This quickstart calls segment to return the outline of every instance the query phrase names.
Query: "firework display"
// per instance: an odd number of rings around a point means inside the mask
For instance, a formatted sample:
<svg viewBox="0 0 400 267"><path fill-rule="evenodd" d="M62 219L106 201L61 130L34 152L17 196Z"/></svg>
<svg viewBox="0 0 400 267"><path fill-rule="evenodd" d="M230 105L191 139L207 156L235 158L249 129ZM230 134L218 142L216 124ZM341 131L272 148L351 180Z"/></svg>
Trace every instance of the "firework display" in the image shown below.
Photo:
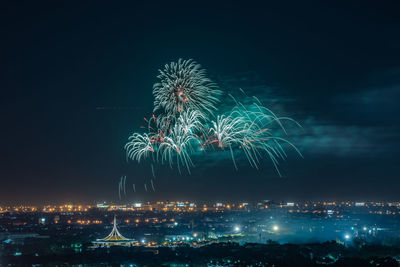
<svg viewBox="0 0 400 267"><path fill-rule="evenodd" d="M153 163L168 164L171 168L176 165L180 173L183 167L190 173L190 168L194 167L192 156L202 153L224 151L229 151L235 168L237 169L237 157L245 157L252 167L258 168L263 157L269 158L272 162L279 175L279 160L283 160L287 157L284 148L290 146L300 155L300 151L290 142L281 136L287 135L283 122L288 121L300 126L296 121L286 117L279 117L262 105L256 97L246 97L245 103L237 100L229 94L234 103L229 111L218 115L217 105L222 94L215 83L206 77L206 72L195 61L179 59L177 63L173 62L166 65L164 70L160 70L160 82L155 84L153 92L155 98L154 105L154 113L149 119L145 119L147 132L143 133L133 133L125 147L127 158L139 162L146 160L151 161L152 172L154 176Z"/></svg>

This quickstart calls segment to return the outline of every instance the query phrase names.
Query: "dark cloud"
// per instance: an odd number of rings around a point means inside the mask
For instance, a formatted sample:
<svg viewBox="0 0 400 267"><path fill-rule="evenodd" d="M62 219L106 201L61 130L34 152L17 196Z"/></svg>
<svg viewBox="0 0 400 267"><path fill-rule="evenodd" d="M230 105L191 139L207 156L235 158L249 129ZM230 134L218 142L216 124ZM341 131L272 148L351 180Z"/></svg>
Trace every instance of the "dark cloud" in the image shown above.
<svg viewBox="0 0 400 267"><path fill-rule="evenodd" d="M332 104L329 108L329 115L325 111L326 107L309 115L296 104L304 99L287 98L281 93L286 90L277 86L270 86L254 73L236 74L238 78L230 77L221 82L224 91L238 95L239 87L250 96L256 96L268 108L279 116L291 116L301 123L303 129L297 129L290 124L289 137L307 154L324 154L344 157L357 155L374 156L380 156L386 152L391 151L394 145L393 140L396 133L394 124L398 119L389 114L398 110L397 97L400 93L399 87L395 85L389 88L377 89L369 89L362 91L342 93L332 97ZM389 122L389 126L383 124ZM229 88L229 91L224 88Z"/></svg>

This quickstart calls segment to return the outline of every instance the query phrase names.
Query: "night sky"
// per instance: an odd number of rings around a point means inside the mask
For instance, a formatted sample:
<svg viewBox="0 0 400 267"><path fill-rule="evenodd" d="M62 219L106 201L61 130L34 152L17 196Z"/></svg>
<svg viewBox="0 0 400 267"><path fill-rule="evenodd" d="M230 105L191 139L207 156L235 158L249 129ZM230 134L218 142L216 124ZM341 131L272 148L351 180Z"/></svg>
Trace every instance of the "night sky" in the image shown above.
<svg viewBox="0 0 400 267"><path fill-rule="evenodd" d="M140 200L248 200L263 199L286 200L399 200L400 182L399 140L400 136L400 7L385 1L366 2L306 1L244 1L238 2L226 1L210 4L200 1L187 1L183 3L142 1L114 2L110 1L74 2L7 1L0 8L1 60L0 203L48 203L112 201L122 203ZM292 117L303 125L304 131L293 131L289 137L303 153L304 159L292 152L280 168L284 177L279 177L270 162L265 160L258 171L242 164L237 172L229 159L201 158L190 175L163 167L156 167L155 192L145 192L143 184L148 183L151 173L149 166L126 161L123 147L132 131L139 131L145 117L151 115L153 107L152 87L155 82L158 69L179 58L194 59L207 69L209 75L223 90L234 91L241 88L249 94L258 96L267 106L278 114ZM127 175L127 196L118 202L118 182L122 175ZM137 193L132 193L131 184L136 183Z"/></svg>

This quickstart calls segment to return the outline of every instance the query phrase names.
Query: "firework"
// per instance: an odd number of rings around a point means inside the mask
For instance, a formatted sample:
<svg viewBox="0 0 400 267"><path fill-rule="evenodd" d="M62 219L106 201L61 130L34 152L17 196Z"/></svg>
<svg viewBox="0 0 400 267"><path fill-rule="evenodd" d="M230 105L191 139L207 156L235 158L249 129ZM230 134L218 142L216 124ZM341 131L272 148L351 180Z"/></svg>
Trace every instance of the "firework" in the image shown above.
<svg viewBox="0 0 400 267"><path fill-rule="evenodd" d="M166 63L164 70L159 70L160 74L156 77L161 81L153 85L153 94L155 98L154 105L154 111L160 111L169 115L175 115L180 113L189 109L196 110L203 113L210 113L216 110L215 104L219 102L218 98L221 93L216 84L206 77L206 72L201 66L191 59L187 60L179 59L177 63L173 62L168 65Z"/></svg>
<svg viewBox="0 0 400 267"><path fill-rule="evenodd" d="M280 175L278 167L279 163L279 159L283 160L287 157L283 148L282 143L290 145L301 155L300 151L291 143L285 139L277 136L280 129L286 134L286 130L281 122L285 120L292 121L298 125L298 123L291 119L286 117L278 117L268 109L255 102L249 105L248 107L235 100L236 105L228 115L217 116L216 121L212 121L212 126L209 131L210 134L206 143L212 145L216 144L219 149L229 148L235 168L237 169L236 161L234 155L234 150L241 150L244 154L252 167L257 168L263 155L267 155L271 160L279 175Z"/></svg>
<svg viewBox="0 0 400 267"><path fill-rule="evenodd" d="M178 118L178 119L177 123L181 126L184 133L196 133L201 131L202 129L202 121L206 121L206 117L203 114L198 111L194 110L195 111L189 110L188 111L182 112Z"/></svg>
<svg viewBox="0 0 400 267"><path fill-rule="evenodd" d="M234 117L229 115L227 116L222 115L217 117L217 121L212 121L212 126L209 131L210 135L211 134L205 144L212 144L216 143L218 147L222 149L226 147L229 147L238 142L243 134L244 121L242 117Z"/></svg>
<svg viewBox="0 0 400 267"><path fill-rule="evenodd" d="M250 98L240 89L244 96L245 105L230 95L234 101L234 106L229 112L221 115L213 115L217 110L218 97L221 93L215 84L205 76L205 72L194 60L180 60L176 63L167 64L164 70L160 70L158 78L162 81L154 85L153 93L155 97L154 106L154 111L160 111L158 115L153 114L149 119L145 119L147 132L142 134L134 133L129 137L129 141L125 146L127 157L138 162L144 159L150 158L155 162L168 165L172 168L176 163L179 173L184 166L190 174L190 168L194 166L192 156L202 151L213 150L229 150L235 167L237 169L235 155L243 154L253 168L258 168L262 158L268 156L280 176L278 165L280 160L285 160L287 156L284 149L286 145L293 147L297 153L302 154L296 147L282 136L287 134L284 124L285 120L300 125L288 117L278 117L271 111L262 105L260 101L255 97ZM154 168L152 162L151 169L154 178Z"/></svg>
<svg viewBox="0 0 400 267"><path fill-rule="evenodd" d="M148 123L148 133L141 134L135 133L129 138L129 142L125 146L127 153L127 157L131 159L139 162L143 159L147 158L153 153L157 154L154 159L162 163L167 163L172 167L174 163L177 163L179 171L181 166L186 166L188 170L193 164L190 158L189 154L194 151L193 145L199 145L200 141L198 135L202 129L202 125L201 121L206 119L201 112L188 110L181 113L177 119L171 116L164 117L160 116L157 118L153 115L149 120L145 119ZM154 176L154 168L151 164L153 176Z"/></svg>
<svg viewBox="0 0 400 267"><path fill-rule="evenodd" d="M147 158L150 154L151 153L155 152L152 142L152 137L146 133L142 134L134 133L133 135L129 137L129 141L125 146L125 148L127 152L127 157L132 159L133 160L137 160L139 163L143 158Z"/></svg>
<svg viewBox="0 0 400 267"><path fill-rule="evenodd" d="M172 130L168 135L164 137L164 142L161 142L159 146L159 154L161 158L161 163L166 163L167 161L172 169L173 162L176 162L179 171L181 171L180 167L185 165L190 174L190 167L194 166L194 165L189 155L194 151L193 144L199 144L199 140L197 136L193 133L191 131L187 131L182 124L177 123Z"/></svg>

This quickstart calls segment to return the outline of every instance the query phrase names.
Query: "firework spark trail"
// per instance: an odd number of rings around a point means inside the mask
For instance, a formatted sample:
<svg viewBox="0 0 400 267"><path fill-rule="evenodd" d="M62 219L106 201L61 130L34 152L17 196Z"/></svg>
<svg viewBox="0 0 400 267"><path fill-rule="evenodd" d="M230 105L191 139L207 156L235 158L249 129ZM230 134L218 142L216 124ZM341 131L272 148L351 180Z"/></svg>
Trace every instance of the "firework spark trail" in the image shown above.
<svg viewBox="0 0 400 267"><path fill-rule="evenodd" d="M134 193L136 193L136 189L135 184L132 184Z"/></svg>
<svg viewBox="0 0 400 267"><path fill-rule="evenodd" d="M120 187L120 182L118 185L118 190L119 200L121 200Z"/></svg>
<svg viewBox="0 0 400 267"><path fill-rule="evenodd" d="M155 191L155 189L154 184L152 179L150 180L153 191L154 193Z"/></svg>
<svg viewBox="0 0 400 267"><path fill-rule="evenodd" d="M151 166L151 167L153 178L155 178L155 176L154 167L152 163Z"/></svg>
<svg viewBox="0 0 400 267"><path fill-rule="evenodd" d="M119 200L121 200L121 196L122 184L122 176L118 184L118 188Z"/></svg>
<svg viewBox="0 0 400 267"><path fill-rule="evenodd" d="M124 195L126 195L126 176L124 176L124 180L123 185Z"/></svg>
<svg viewBox="0 0 400 267"><path fill-rule="evenodd" d="M147 186L148 185L144 184L145 191L148 192L147 187Z"/></svg>

